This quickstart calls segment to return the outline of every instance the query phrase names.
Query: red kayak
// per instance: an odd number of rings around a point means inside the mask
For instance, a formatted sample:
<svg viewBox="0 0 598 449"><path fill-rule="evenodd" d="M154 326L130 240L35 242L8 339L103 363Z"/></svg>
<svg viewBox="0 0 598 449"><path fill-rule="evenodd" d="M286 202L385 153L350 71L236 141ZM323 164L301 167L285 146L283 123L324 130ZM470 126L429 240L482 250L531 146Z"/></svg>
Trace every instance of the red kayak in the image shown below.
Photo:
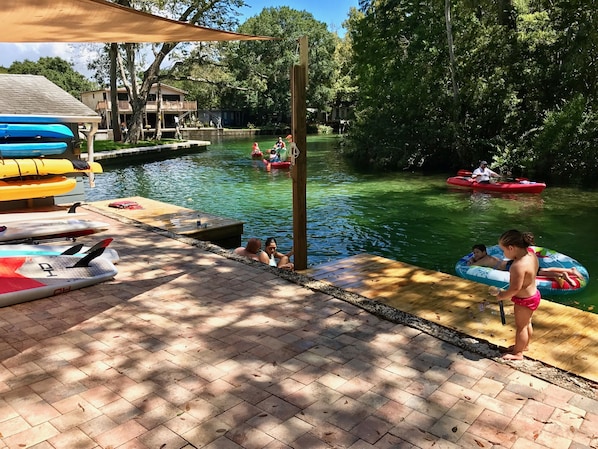
<svg viewBox="0 0 598 449"><path fill-rule="evenodd" d="M265 159L263 159L263 161L268 171L272 168L277 169L286 169L290 168L291 162L289 161L274 162L270 162Z"/></svg>
<svg viewBox="0 0 598 449"><path fill-rule="evenodd" d="M546 188L546 184L542 183L525 180L516 180L512 182L479 183L471 180L469 177L463 176L456 176L447 178L447 183L451 185L479 190L494 192L519 193L541 193Z"/></svg>

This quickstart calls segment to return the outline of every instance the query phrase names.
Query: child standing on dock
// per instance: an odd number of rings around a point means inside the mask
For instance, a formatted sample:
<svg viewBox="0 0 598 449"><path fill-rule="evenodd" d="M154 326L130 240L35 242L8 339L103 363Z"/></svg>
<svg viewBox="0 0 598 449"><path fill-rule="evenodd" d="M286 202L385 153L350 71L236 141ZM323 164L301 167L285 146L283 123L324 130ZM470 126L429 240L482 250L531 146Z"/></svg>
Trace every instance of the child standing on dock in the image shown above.
<svg viewBox="0 0 598 449"><path fill-rule="evenodd" d="M504 253L505 257L513 261L509 271L510 275L509 286L507 290L494 289L491 293L496 295L499 301L510 298L514 305L514 313L516 325L516 333L515 344L509 348L509 352L503 355L504 360L523 360L523 351L528 349L533 334L532 319L533 314L540 304L541 296L536 287L536 275L538 271L539 263L534 252L527 249L533 244L534 238L532 233L522 233L516 230L509 230L502 234L499 240L499 245Z"/></svg>

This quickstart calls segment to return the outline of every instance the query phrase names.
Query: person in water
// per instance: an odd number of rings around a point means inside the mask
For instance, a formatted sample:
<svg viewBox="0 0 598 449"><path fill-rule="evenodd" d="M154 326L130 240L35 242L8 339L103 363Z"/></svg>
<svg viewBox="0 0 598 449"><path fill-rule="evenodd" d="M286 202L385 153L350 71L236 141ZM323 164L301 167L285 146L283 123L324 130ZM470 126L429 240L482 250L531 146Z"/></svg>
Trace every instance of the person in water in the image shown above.
<svg viewBox="0 0 598 449"><path fill-rule="evenodd" d="M253 144L251 156L260 156L262 155L262 151L260 150L258 142L254 142Z"/></svg>
<svg viewBox="0 0 598 449"><path fill-rule="evenodd" d="M477 244L472 246L473 256L467 262L468 265L484 266L503 271L509 271L512 261L500 259L487 253L487 247L483 244ZM569 268L561 267L540 267L537 272L537 276L555 279L562 289L565 281L572 287L578 286L573 278L576 277L580 282L583 277L576 267ZM529 250L532 251L531 247ZM533 245L533 240L531 244Z"/></svg>
<svg viewBox="0 0 598 449"><path fill-rule="evenodd" d="M286 147L286 145L282 138L282 137L279 136L274 146L275 149L279 152Z"/></svg>
<svg viewBox="0 0 598 449"><path fill-rule="evenodd" d="M273 237L268 237L265 242L265 250L259 254L259 260L265 263L278 268L292 271L294 268L294 264L290 262L290 258L293 254L293 249L285 254L278 252L277 247L277 240Z"/></svg>
<svg viewBox="0 0 598 449"><path fill-rule="evenodd" d="M269 162L280 162L280 157L276 149L271 149L270 151Z"/></svg>
<svg viewBox="0 0 598 449"><path fill-rule="evenodd" d="M245 247L239 247L234 250L234 254L245 257L252 260L258 261L262 261L260 257L262 253L261 248L261 240L257 238L250 238L247 243Z"/></svg>
<svg viewBox="0 0 598 449"><path fill-rule="evenodd" d="M515 230L509 230L501 235L498 242L506 257L512 262L509 269L510 277L508 289L504 290L495 288L493 292L499 301L510 298L514 305L514 314L516 326L515 344L508 348L508 352L503 355L503 360L523 360L523 351L528 350L533 334L532 315L539 306L541 299L540 293L536 286L536 276L539 267L539 263L534 251L528 251L529 246L533 244L533 234L525 233Z"/></svg>
<svg viewBox="0 0 598 449"><path fill-rule="evenodd" d="M487 247L483 244L477 244L472 246L473 255L467 262L468 265L472 265L490 267L499 270L506 270L507 261L498 258L487 253Z"/></svg>

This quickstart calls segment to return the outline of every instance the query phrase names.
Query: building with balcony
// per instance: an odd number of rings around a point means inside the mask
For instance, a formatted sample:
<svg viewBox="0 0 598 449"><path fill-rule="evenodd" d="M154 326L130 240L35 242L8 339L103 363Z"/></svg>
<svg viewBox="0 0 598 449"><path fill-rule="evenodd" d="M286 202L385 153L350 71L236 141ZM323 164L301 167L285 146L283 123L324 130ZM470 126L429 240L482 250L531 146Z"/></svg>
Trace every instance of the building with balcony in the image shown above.
<svg viewBox="0 0 598 449"><path fill-rule="evenodd" d="M144 116L144 127L154 129L156 125L158 109L162 110L162 129L174 129L176 125L175 117L181 123L195 121L197 112L197 101L185 101L186 92L177 88L161 83L160 85L156 84L151 88ZM100 129L107 129L111 128L113 109L109 88L81 93L81 102L96 112L101 116ZM118 91L118 112L119 116L118 123L129 123L132 115L132 110L126 89L122 86ZM158 99L158 90L161 94Z"/></svg>

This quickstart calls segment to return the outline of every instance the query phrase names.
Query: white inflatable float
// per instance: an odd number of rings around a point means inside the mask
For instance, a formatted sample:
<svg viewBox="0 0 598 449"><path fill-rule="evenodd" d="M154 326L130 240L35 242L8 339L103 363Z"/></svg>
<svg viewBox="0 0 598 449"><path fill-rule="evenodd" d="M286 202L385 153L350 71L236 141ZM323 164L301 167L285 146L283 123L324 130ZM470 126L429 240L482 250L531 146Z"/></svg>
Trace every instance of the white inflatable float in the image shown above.
<svg viewBox="0 0 598 449"><path fill-rule="evenodd" d="M581 277L570 275L574 285L561 279L551 277L541 276L536 276L536 282L538 290L544 295L560 295L576 293L584 289L587 285L589 281L589 274L586 268L573 258L553 250L537 246L529 247L534 250L539 261L540 268L558 267L561 268L576 268L581 275ZM473 253L469 253L458 261L455 267L457 274L463 278L486 284L495 286L501 288L506 288L509 283L509 272L487 267L466 264L473 255ZM499 246L487 247L487 254L501 259L505 259L503 253Z"/></svg>

